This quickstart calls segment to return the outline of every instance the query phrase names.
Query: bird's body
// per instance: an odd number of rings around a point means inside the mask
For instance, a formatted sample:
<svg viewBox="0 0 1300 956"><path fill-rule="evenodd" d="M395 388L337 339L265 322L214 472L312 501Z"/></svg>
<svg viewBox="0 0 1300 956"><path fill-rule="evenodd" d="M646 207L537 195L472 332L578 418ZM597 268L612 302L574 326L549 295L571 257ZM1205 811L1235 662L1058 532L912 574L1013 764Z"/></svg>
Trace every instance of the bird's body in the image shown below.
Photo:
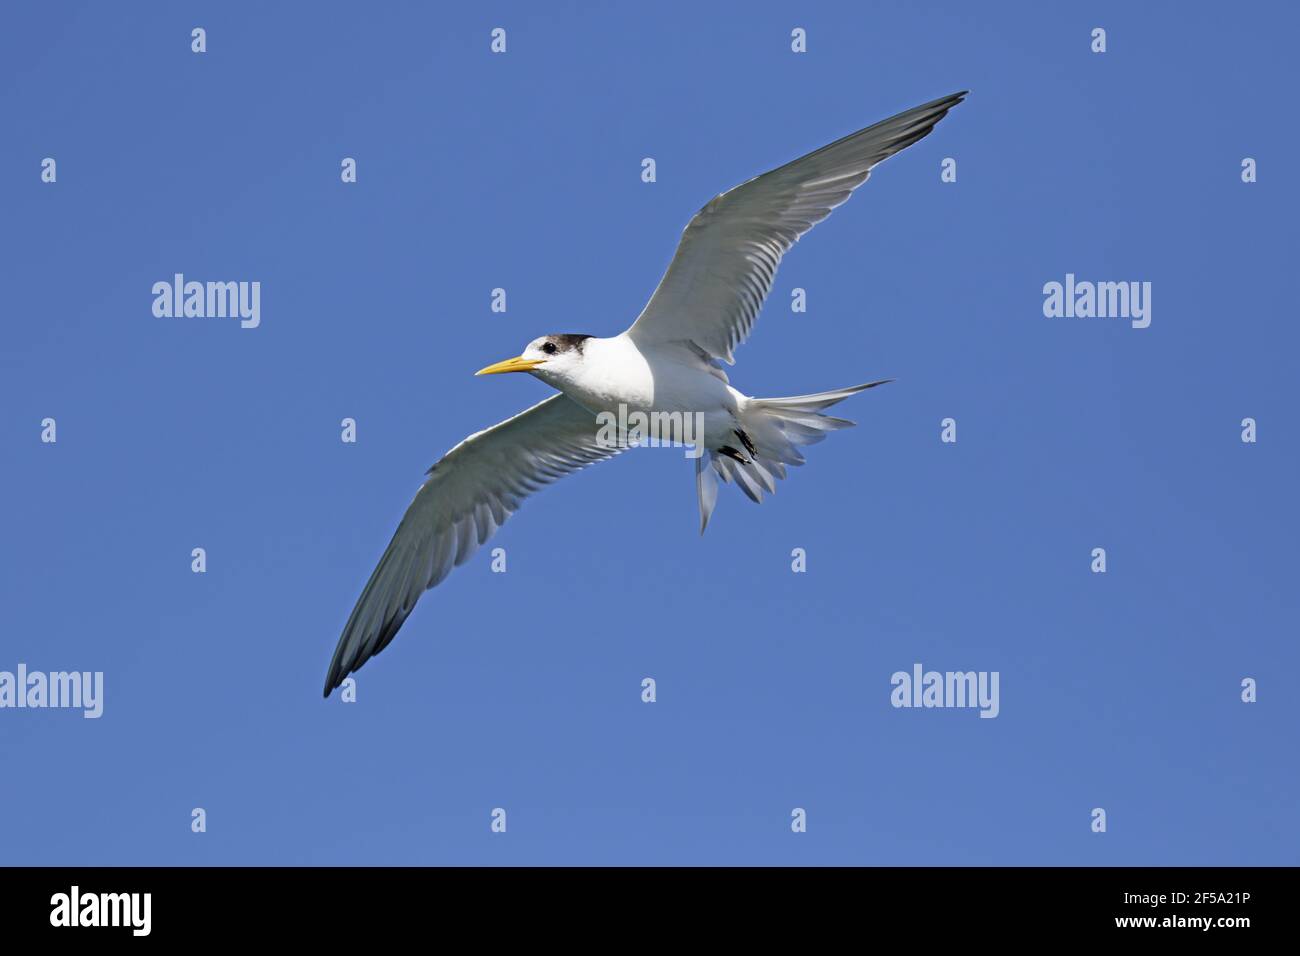
<svg viewBox="0 0 1300 956"><path fill-rule="evenodd" d="M609 338L561 333L536 339L519 356L482 369L479 373L528 372L560 392L506 421L469 436L434 464L357 602L336 647L325 685L325 695L392 640L421 594L470 557L533 491L561 476L619 453L628 444L626 431L611 441L606 424L639 415L677 427L688 419L700 429L650 437L687 440L697 449L695 468L702 532L716 503L718 479L734 483L756 503L773 491L789 465L803 464L800 449L853 422L823 414L825 409L879 382L789 398L754 398L733 388L720 364L734 362L733 349L749 335L782 257L796 240L862 184L877 163L925 136L965 94L960 92L902 113L716 196L691 219L665 276L642 313L628 330Z"/></svg>
<svg viewBox="0 0 1300 956"><path fill-rule="evenodd" d="M625 333L609 338L587 338L582 344L582 362L553 373L540 366L534 374L594 414L649 413L703 414L706 428L704 447L718 447L712 442L728 436L737 423L744 396L729 385L725 373L689 350L671 345L660 347L639 347L632 337Z"/></svg>

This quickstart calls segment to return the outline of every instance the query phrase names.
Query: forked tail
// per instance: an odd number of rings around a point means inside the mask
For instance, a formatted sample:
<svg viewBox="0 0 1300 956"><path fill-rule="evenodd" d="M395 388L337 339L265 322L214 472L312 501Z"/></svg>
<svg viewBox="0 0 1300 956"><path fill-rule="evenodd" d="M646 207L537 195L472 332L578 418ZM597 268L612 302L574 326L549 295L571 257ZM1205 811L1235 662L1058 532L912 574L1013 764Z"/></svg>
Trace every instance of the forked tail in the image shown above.
<svg viewBox="0 0 1300 956"><path fill-rule="evenodd" d="M702 534L706 528L716 502L719 476L725 483L733 481L754 502L761 503L764 490L771 494L776 492L776 481L786 478L786 465L802 465L805 460L798 448L819 442L831 431L855 425L853 421L822 414L823 410L857 393L893 380L883 380L819 393L792 397L747 399L741 410L742 430L737 433L736 447L708 451L696 459L696 477Z"/></svg>

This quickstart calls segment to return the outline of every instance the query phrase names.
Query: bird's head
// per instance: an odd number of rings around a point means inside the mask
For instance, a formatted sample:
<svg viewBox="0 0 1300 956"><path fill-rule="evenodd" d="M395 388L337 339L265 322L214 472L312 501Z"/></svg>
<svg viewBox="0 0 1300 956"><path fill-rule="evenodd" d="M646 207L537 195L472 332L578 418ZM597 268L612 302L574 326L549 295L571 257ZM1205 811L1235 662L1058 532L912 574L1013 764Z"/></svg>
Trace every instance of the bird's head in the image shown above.
<svg viewBox="0 0 1300 956"><path fill-rule="evenodd" d="M529 343L520 355L488 366L478 371L476 375L497 374L511 372L528 372L551 384L556 384L571 375L582 363L585 343L593 336L581 334L553 334L538 338Z"/></svg>

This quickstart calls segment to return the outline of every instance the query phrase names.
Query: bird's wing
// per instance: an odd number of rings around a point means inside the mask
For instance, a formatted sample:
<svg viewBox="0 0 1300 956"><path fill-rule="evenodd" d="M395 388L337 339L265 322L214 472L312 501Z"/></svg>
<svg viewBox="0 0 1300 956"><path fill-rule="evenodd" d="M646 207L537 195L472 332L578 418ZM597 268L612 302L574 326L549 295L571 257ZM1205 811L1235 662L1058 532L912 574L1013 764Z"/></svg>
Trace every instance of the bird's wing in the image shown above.
<svg viewBox="0 0 1300 956"><path fill-rule="evenodd" d="M863 184L876 164L923 138L967 93L962 92L910 109L746 182L714 198L695 215L685 229L673 259L650 301L627 333L639 345L688 342L714 358L734 364L733 350L748 337L782 258L795 242Z"/></svg>
<svg viewBox="0 0 1300 956"><path fill-rule="evenodd" d="M520 505L527 496L560 477L618 453L620 448L598 440L597 417L561 393L462 441L431 468L354 607L336 647L325 684L325 697L346 677L389 644L423 592L442 581L453 567L464 563Z"/></svg>

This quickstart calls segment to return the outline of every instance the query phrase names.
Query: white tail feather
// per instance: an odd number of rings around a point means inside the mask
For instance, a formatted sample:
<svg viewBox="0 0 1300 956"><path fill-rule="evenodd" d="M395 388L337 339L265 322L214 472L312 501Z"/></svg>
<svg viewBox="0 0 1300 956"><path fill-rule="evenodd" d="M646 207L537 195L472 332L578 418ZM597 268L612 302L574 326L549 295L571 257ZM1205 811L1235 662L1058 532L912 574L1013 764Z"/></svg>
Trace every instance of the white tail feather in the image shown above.
<svg viewBox="0 0 1300 956"><path fill-rule="evenodd" d="M798 448L822 441L828 432L855 425L852 421L822 414L821 411L857 393L892 380L874 382L820 393L782 398L749 398L741 409L742 427L758 452L745 463L710 449L696 461L696 478L702 533L706 529L717 499L717 476L725 482L733 481L754 502L761 503L764 489L770 494L775 493L777 480L786 478L786 465L802 465L805 460Z"/></svg>

